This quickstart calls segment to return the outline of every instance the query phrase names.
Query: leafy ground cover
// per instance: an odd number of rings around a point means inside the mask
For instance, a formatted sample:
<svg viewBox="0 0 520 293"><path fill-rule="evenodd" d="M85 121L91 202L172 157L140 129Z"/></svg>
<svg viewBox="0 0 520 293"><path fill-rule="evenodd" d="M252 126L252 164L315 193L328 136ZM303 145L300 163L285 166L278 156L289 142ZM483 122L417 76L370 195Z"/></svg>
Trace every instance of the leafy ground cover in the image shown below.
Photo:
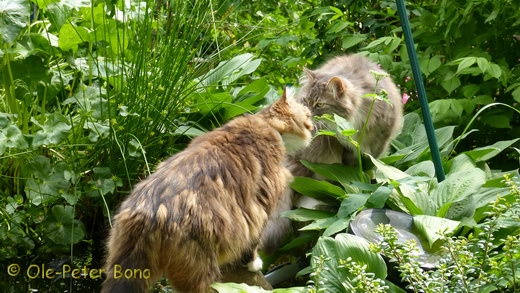
<svg viewBox="0 0 520 293"><path fill-rule="evenodd" d="M284 86L297 83L303 66L314 68L331 56L354 52L363 53L387 70L402 90L406 115L402 132L392 143L392 151L380 160L364 157L361 170L339 165L306 165L329 181L296 178L292 186L298 192L327 202L327 211L295 209L285 216L305 224L269 262L280 256L297 259L310 249L310 265L292 285L306 285L295 291L334 292L371 291L425 288L425 283L441 284L447 293L458 288L463 292L503 290L518 290L519 253L518 184L520 121L520 50L520 3L506 0L408 1L408 7L447 179L439 184L435 178L399 21L394 1L229 1L15 0L0 0L0 215L0 267L5 273L9 264L18 263L23 269L34 263L56 268L66 264L101 268L104 253L103 245L114 209L138 181L153 171L155 164L183 148L190 139L241 114L255 111L276 98ZM393 251L407 256L414 246L396 246L391 230L381 228L387 243L378 250L346 233L350 220L362 209L384 207L417 216L416 225L433 248L447 245L464 258L447 258L437 275L421 272L414 264L413 257L397 260L397 269L386 265L378 253L382 250L391 260ZM65 278L38 281L22 276L3 275L2 286L15 293L33 288L64 288L73 291L97 290L101 280ZM349 129L336 117L331 118L337 125L334 135L348 140ZM475 269L457 272L457 279L439 275L463 264ZM437 234L448 230L456 239ZM509 277L497 281L497 271ZM398 277L386 277L397 270ZM222 285L221 293L231 289Z"/></svg>

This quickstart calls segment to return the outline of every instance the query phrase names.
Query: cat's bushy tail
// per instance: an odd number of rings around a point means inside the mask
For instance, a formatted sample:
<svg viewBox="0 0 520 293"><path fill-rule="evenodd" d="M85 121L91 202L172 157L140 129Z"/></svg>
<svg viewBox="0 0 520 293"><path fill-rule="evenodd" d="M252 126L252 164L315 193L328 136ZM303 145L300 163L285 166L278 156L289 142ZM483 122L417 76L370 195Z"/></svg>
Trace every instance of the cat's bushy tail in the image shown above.
<svg viewBox="0 0 520 293"><path fill-rule="evenodd" d="M126 218L121 214L116 217L114 226L112 230L108 244L108 254L105 268L106 278L102 286L101 293L142 293L147 292L157 273L151 266L154 252L146 231L149 230L144 227L146 221L132 217Z"/></svg>

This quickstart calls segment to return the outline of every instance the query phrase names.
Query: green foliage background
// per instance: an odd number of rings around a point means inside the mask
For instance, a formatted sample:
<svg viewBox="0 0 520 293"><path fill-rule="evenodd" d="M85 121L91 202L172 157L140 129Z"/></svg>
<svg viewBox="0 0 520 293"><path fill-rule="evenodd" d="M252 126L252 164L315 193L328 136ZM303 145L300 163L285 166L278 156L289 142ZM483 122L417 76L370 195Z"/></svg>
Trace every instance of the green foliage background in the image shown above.
<svg viewBox="0 0 520 293"><path fill-rule="evenodd" d="M86 0L0 0L0 244L1 262L42 263L58 259L98 267L102 265L104 240L110 225L110 218L118 204L131 190L133 185L152 171L156 163L182 149L190 139L244 113L253 112L277 98L284 85L296 85L304 67L315 68L332 56L359 51L381 65L410 98L405 105L405 112L420 112L394 1L282 1L192 0L188 1ZM507 107L490 107L479 115L463 138L458 137L479 109L498 101L520 110L520 2L511 0L441 0L437 1L407 1L416 45L444 160L448 169L463 159L454 160L457 154L466 153L474 172L485 177L483 183L499 177L500 172L518 168L518 138L520 134L520 116ZM413 167L430 158L418 115L410 115L401 134L395 139L393 154L385 162L405 171L428 174L430 169ZM379 200L367 199L376 189L358 190L359 198L349 197L349 209L311 230L320 230L364 207L383 207L395 185L379 191ZM415 208L408 202L393 201L393 208L414 213ZM326 233L331 236L349 226L342 221ZM398 180L387 174L380 179ZM320 187L328 182L306 184ZM432 215L443 216L447 214L432 211ZM350 194L349 183L342 186Z"/></svg>

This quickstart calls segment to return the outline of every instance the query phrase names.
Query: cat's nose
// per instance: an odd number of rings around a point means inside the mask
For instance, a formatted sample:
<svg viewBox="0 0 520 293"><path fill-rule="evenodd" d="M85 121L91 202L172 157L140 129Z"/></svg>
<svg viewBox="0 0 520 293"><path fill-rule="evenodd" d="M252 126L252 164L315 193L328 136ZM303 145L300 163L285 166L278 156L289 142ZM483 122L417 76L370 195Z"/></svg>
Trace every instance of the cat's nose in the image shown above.
<svg viewBox="0 0 520 293"><path fill-rule="evenodd" d="M311 131L312 131L314 127L312 122L306 121L304 124L305 128Z"/></svg>

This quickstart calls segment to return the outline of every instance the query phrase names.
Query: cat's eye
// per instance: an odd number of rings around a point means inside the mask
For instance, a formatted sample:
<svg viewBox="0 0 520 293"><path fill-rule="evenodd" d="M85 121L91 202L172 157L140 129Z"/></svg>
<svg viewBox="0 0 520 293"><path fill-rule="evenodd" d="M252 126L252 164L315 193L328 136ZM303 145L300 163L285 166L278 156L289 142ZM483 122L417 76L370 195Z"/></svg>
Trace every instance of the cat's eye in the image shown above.
<svg viewBox="0 0 520 293"><path fill-rule="evenodd" d="M315 108L322 108L324 105L324 103L316 103L315 106Z"/></svg>

